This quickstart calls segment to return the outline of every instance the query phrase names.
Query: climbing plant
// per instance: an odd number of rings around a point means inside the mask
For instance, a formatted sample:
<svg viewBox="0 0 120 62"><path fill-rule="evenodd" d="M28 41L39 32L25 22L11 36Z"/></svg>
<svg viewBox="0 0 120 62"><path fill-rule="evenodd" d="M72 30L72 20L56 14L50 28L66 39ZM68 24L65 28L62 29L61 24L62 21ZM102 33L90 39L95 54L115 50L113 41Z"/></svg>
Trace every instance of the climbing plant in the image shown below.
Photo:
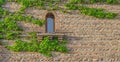
<svg viewBox="0 0 120 62"><path fill-rule="evenodd" d="M82 14L83 14L96 17L97 18L103 18L112 19L116 17L118 15L115 13L109 12L105 12L104 9L98 8L100 9L96 8L90 8L86 6L83 5L87 3L90 3L88 4L99 3L115 4L119 4L120 3L116 0L70 0L70 2L64 4L65 6L65 8L61 8L59 5L61 1L62 0L7 0L10 2L16 2L22 5L21 9L20 7L20 12L14 13L9 13L9 11L3 9L2 6L2 5L6 3L6 0L0 0L0 18L3 18L1 22L0 20L0 39L15 40L16 40L14 45L12 46L7 46L5 47L13 51L23 51L38 52L43 54L47 56L52 56L51 51L57 51L65 53L69 51L68 50L66 46L66 40L60 41L59 42L57 38L56 38L52 40L48 40L50 39L47 37L44 38L41 42L37 40L37 36L36 33L32 32L33 33L29 33L32 39L32 40L29 41L31 42L25 42L27 41L20 40L19 36L23 30L24 29L19 26L18 27L17 21L23 21L27 23L31 23L41 26L45 23L45 21L41 19L35 19L34 17L30 16L25 16L24 13L26 9L26 8L36 6L41 9L48 10L60 10L64 12L67 12L67 10L79 10L79 13ZM0 43L1 45L1 41Z"/></svg>
<svg viewBox="0 0 120 62"><path fill-rule="evenodd" d="M100 18L104 19L102 18L112 19L116 17L118 15L115 13L109 12L105 12L104 9L98 8L99 9L95 8L90 8L86 6L81 6L83 5L78 6L74 4L66 4L65 7L66 5L67 9L72 10L79 10L81 15L82 14L83 14L96 17L96 18Z"/></svg>
<svg viewBox="0 0 120 62"><path fill-rule="evenodd" d="M48 37L44 37L44 39L40 42L35 39L36 38L35 33L29 33L32 35L33 39L32 38L31 42L27 42L20 40L16 40L14 45L12 46L6 46L9 50L16 51L16 52L25 51L34 52L38 52L43 54L49 57L52 56L51 51L56 51L60 52L67 53L68 51L67 47L65 46L66 42L65 40L63 41L61 41L61 44L58 40L58 39L49 40L49 38Z"/></svg>
<svg viewBox="0 0 120 62"><path fill-rule="evenodd" d="M3 16L8 15L8 11L7 10L3 10L2 5L6 3L6 0L0 0L0 18Z"/></svg>
<svg viewBox="0 0 120 62"><path fill-rule="evenodd" d="M67 10L80 10L80 14L83 14L96 17L97 18L103 18L112 19L116 17L118 15L115 13L109 12L105 12L105 11L100 9L100 10L96 8L90 8L83 5L87 3L91 3L90 4L96 3L100 3L115 4L119 4L119 1L117 0L71 0L67 3L65 3L65 7L67 7L67 9L59 7L59 5L61 1L62 0L8 0L10 1L14 2L13 1L18 3L22 5L22 7L20 9L20 13L24 13L25 9L29 7L36 6L46 10L60 10L65 13L67 13ZM36 22L33 21L33 23L38 24L36 23L40 23L38 21ZM82 4L80 7L79 4Z"/></svg>
<svg viewBox="0 0 120 62"><path fill-rule="evenodd" d="M14 13L16 14L12 14L12 13L4 17L3 21L0 21L0 30L1 36L0 37L1 39L5 39L12 40L20 38L19 37L19 36L23 30L19 25L18 27L17 21L23 21L31 23L38 25L41 25L39 26L43 25L44 21L45 20L38 20L40 19L35 20L30 16L24 16L20 14Z"/></svg>
<svg viewBox="0 0 120 62"><path fill-rule="evenodd" d="M1 41L0 40L0 45L2 45Z"/></svg>
<svg viewBox="0 0 120 62"><path fill-rule="evenodd" d="M87 4L100 3L101 3L114 4L120 4L118 0L70 0L70 3L75 4L81 3L82 4L86 4L87 2Z"/></svg>
<svg viewBox="0 0 120 62"><path fill-rule="evenodd" d="M40 26L43 25L45 21L41 19L42 20L38 19L35 19L31 16L25 16L21 14L17 13L13 14L11 14L8 18L15 21L22 21L32 23Z"/></svg>
<svg viewBox="0 0 120 62"><path fill-rule="evenodd" d="M0 0L0 8L5 2L5 0Z"/></svg>
<svg viewBox="0 0 120 62"><path fill-rule="evenodd" d="M5 17L3 21L0 21L0 31L1 35L0 38L3 39L8 39L9 40L14 39L18 37L18 33L21 34L17 31L22 31L22 28L19 27L16 22L11 19L7 17L6 18Z"/></svg>

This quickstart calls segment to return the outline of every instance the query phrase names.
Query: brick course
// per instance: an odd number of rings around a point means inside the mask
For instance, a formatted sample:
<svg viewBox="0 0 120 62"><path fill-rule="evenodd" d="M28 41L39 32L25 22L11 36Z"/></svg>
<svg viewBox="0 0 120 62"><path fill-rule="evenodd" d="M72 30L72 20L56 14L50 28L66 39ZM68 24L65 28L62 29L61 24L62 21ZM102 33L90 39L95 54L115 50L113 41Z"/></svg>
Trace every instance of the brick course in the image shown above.
<svg viewBox="0 0 120 62"><path fill-rule="evenodd" d="M119 13L119 15L114 19L101 19L95 18L91 16L88 16L80 14L68 13L66 14L59 11L50 11L54 14L55 18L55 26L56 32L71 32L69 33L64 33L67 35L68 39L67 48L68 46L69 52L70 53L65 54L57 52L51 52L53 53L53 57L50 57L48 58L39 53L25 52L12 52L10 51L5 53L7 54L1 53L2 51L0 50L0 61L2 61L1 57L2 59L3 57L8 55L9 59L7 59L7 62L120 62L120 25L120 16L119 18L120 13L120 7L116 5L87 5L90 7L101 8L105 8L107 12L108 11L115 12L115 13ZM25 32L33 32L31 31L40 32L45 32L45 25L42 26L42 27L34 25L30 23L18 22L20 26L21 26L24 28ZM43 19L45 19L45 17L48 12L47 10L40 10L36 8L28 8L26 11L25 15L31 15L36 18ZM4 47L0 47L1 50L1 48L4 49ZM76 12L78 11L73 11ZM5 49L4 51L6 51Z"/></svg>

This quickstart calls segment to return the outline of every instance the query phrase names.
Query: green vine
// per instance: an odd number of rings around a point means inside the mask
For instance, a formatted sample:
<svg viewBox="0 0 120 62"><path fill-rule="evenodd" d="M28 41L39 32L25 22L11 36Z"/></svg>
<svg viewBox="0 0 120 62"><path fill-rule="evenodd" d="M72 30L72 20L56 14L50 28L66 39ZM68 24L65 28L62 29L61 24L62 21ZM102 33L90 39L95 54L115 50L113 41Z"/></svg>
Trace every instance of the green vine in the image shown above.
<svg viewBox="0 0 120 62"><path fill-rule="evenodd" d="M4 3L5 5L6 0L0 0L0 8Z"/></svg>
<svg viewBox="0 0 120 62"><path fill-rule="evenodd" d="M2 16L3 15L4 16L8 15L8 11L4 10L0 7L0 15Z"/></svg>
<svg viewBox="0 0 120 62"><path fill-rule="evenodd" d="M37 34L34 32L29 32L29 35L33 38L31 39L36 40L37 38Z"/></svg>
<svg viewBox="0 0 120 62"><path fill-rule="evenodd" d="M41 19L42 20L36 19L35 19L31 16L24 16L18 13L14 13L16 14L12 14L8 17L11 19L15 21L23 21L35 24L40 26L44 24L45 21Z"/></svg>
<svg viewBox="0 0 120 62"><path fill-rule="evenodd" d="M4 17L3 21L0 21L0 32L2 35L0 37L2 39L6 39L11 40L18 39L20 34L22 33L20 32L24 30L22 28L18 26L17 21L23 21L28 22L42 26L40 25L43 25L44 21L45 20L39 20L35 19L37 20L34 19L30 16L23 16L20 14L16 14L18 13L14 14L10 14Z"/></svg>
<svg viewBox="0 0 120 62"><path fill-rule="evenodd" d="M4 0L0 0L0 18L2 18L2 16L8 15L8 11L4 10L3 11L2 5L6 3L6 1Z"/></svg>
<svg viewBox="0 0 120 62"><path fill-rule="evenodd" d="M106 11L99 9L101 10L94 8L89 8L85 6L81 5L83 6L77 6L77 4L83 4L90 3L91 4L96 3L100 3L115 4L119 4L119 1L115 0L104 0L106 1L102 0L70 0L68 4L64 4L65 6L66 8L67 6L67 9L63 8L60 8L59 5L61 1L59 0L38 0L40 1L36 0L9 0L12 1L16 2L22 5L22 7L20 9L20 13L24 13L25 9L28 7L36 6L46 10L52 11L50 10L60 10L65 13L68 13L65 11L70 10L80 10L80 14L83 14L96 17L97 18L101 18L114 19L117 15L116 13L108 12L104 12ZM34 23L36 24L40 22L34 22L33 20L33 24Z"/></svg>
<svg viewBox="0 0 120 62"><path fill-rule="evenodd" d="M44 4L41 0L8 0L11 2L16 2L22 5L21 9L20 7L20 12L23 13L24 13L25 9L29 7L38 6L36 7L42 8Z"/></svg>
<svg viewBox="0 0 120 62"><path fill-rule="evenodd" d="M79 10L81 15L82 14L83 14L96 17L97 18L103 18L101 19L105 18L109 19L113 19L118 15L116 13L106 12L105 13L104 9L98 8L100 9L94 8L89 8L85 6L78 6L74 4L66 4L65 7L66 5L67 9L72 10Z"/></svg>
<svg viewBox="0 0 120 62"><path fill-rule="evenodd" d="M35 33L29 33L32 35L33 39L33 40L30 41L32 42L27 42L20 40L16 40L15 44L12 46L6 46L9 50L16 51L16 52L23 51L36 52L42 53L43 54L49 57L52 56L51 52L49 51L56 51L60 52L67 53L68 51L67 47L65 46L66 42L65 40L60 42L56 39L51 40L50 41L48 37L44 37L44 39L40 42L35 39L36 38Z"/></svg>
<svg viewBox="0 0 120 62"><path fill-rule="evenodd" d="M0 21L0 32L2 35L0 37L2 39L6 39L10 40L14 39L18 37L18 33L20 33L17 31L22 31L22 28L19 27L16 22L11 19L7 17L6 18L5 17L3 21Z"/></svg>
<svg viewBox="0 0 120 62"><path fill-rule="evenodd" d="M59 42L57 38L52 39L54 40L49 40L48 36L47 38L46 36L41 42L37 40L37 36L36 33L32 32L33 33L28 33L31 35L32 39L30 42L23 41L21 40L17 40L15 39L19 39L19 35L21 35L21 33L23 30L22 28L18 26L17 21L24 21L28 23L31 23L41 26L45 23L45 20L34 19L32 16L28 16L22 15L22 13L24 14L25 9L29 7L36 6L40 8L40 9L55 10L60 10L66 13L68 9L69 10L79 10L81 15L82 14L83 14L96 17L97 18L103 18L112 19L116 17L117 15L116 13L106 12L102 9L91 8L84 6L79 6L76 4L82 4L91 3L89 4L97 3L101 3L114 4L118 4L120 3L116 0L104 0L106 1L102 0L69 0L71 1L67 4L65 4L65 7L67 7L67 9L65 8L61 8L58 6L61 1L59 0L38 0L40 1L36 0L10 0L8 1L15 2L16 2L22 5L22 7L20 9L20 13L10 13L2 8L2 5L6 3L6 0L0 0L0 18L4 18L2 19L4 20L0 21L0 39L15 40L15 44L12 46L5 46L9 49L13 51L23 51L38 52L43 54L47 56L52 56L51 50L52 51L57 51L65 53L69 52L68 51L67 47L65 46L67 42L65 41L67 40L60 41ZM2 44L0 41L0 45ZM46 7L47 6L49 7Z"/></svg>
<svg viewBox="0 0 120 62"><path fill-rule="evenodd" d="M2 45L1 41L0 40L0 45Z"/></svg>
<svg viewBox="0 0 120 62"><path fill-rule="evenodd" d="M86 4L91 3L89 4L97 3L101 3L114 4L120 4L120 2L117 0L70 0L70 3L75 4L82 3L80 4L84 4L88 3Z"/></svg>
<svg viewBox="0 0 120 62"><path fill-rule="evenodd" d="M81 12L79 13L83 14L96 17L98 18L102 18L103 20L103 18L112 19L116 17L118 15L116 13L106 12L105 13L103 9L90 8L84 6L80 6L80 8L79 8Z"/></svg>
<svg viewBox="0 0 120 62"><path fill-rule="evenodd" d="M49 38L47 37L43 38L45 39L40 42L37 39L37 34L33 32L29 33L29 36L30 34L32 40L29 42L24 41L20 40L18 40L15 39L20 39L21 32L23 31L23 28L19 27L17 23L17 21L23 21L29 23L31 23L41 26L46 22L43 20L36 19L31 16L25 16L20 13L24 13L24 10L28 7L35 6L39 6L39 7L43 6L43 1L33 0L35 1L29 0L11 0L9 1L13 1L17 2L23 6L20 9L21 12L19 13L10 13L7 11L2 9L2 7L0 7L0 12L1 18L3 18L2 22L1 20L0 23L0 39L12 40L17 40L15 41L15 44L12 46L7 46L5 47L13 51L24 51L37 52L41 53L47 56L52 56L51 51L55 51L64 52L64 53L68 52L66 45L65 47L66 41L64 40L60 42L59 43L58 39L49 40ZM58 6L57 4L54 8L50 8L50 10L55 10L59 7ZM5 0L1 0L0 3L0 5L3 5L5 2ZM2 44L1 41L0 44ZM52 4L51 7L53 6Z"/></svg>
<svg viewBox="0 0 120 62"><path fill-rule="evenodd" d="M19 39L20 37L18 36L22 33L18 32L7 32L6 35L6 39L9 40Z"/></svg>

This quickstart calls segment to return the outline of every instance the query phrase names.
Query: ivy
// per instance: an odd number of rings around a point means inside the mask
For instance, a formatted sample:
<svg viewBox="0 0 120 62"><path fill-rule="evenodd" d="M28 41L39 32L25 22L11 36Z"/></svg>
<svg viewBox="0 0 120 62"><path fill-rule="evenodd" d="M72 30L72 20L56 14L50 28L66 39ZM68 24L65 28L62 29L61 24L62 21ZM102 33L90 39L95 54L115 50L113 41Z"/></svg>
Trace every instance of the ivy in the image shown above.
<svg viewBox="0 0 120 62"><path fill-rule="evenodd" d="M84 0L70 0L71 5L72 4L75 4L84 2Z"/></svg>
<svg viewBox="0 0 120 62"><path fill-rule="evenodd" d="M79 8L83 6L75 6L78 4L84 4L88 3L86 4L90 3L91 4L96 3L100 3L115 4L119 4L119 1L117 0L70 0L69 3L65 4L65 5L67 8L68 9L64 8L65 9L58 7L60 6L58 6L61 1L59 0L38 0L40 1L36 0L10 0L13 1L17 2L23 6L20 8L20 12L23 13L24 13L25 9L28 7L34 6L41 7L44 9L51 10L61 10L63 12L67 12L64 10L80 10L80 13L83 14L96 17L97 18L103 18L112 19L116 17L118 15L116 13L106 12L103 10L102 11L98 9L93 8L89 8L85 7L86 8ZM35 24L37 24L41 26L43 22L41 21L31 21ZM49 7L44 7L47 6Z"/></svg>
<svg viewBox="0 0 120 62"><path fill-rule="evenodd" d="M43 6L43 2L42 1L34 0L19 0L15 1L27 7L34 6L41 6L39 7Z"/></svg>
<svg viewBox="0 0 120 62"><path fill-rule="evenodd" d="M70 10L79 10L81 15L82 14L83 14L96 17L97 18L103 18L101 19L105 18L108 19L112 19L116 17L118 15L116 13L106 12L105 13L104 9L98 8L100 9L95 8L91 8L84 6L78 6L74 4L66 4L65 6Z"/></svg>
<svg viewBox="0 0 120 62"><path fill-rule="evenodd" d="M24 13L24 12L27 7L26 6L22 6L19 10L20 10L20 13Z"/></svg>
<svg viewBox="0 0 120 62"><path fill-rule="evenodd" d="M42 20L37 19L33 19L33 17L31 16L24 16L20 14L16 14L18 13L11 15L10 18L16 21L23 21L32 23L40 26L44 24L45 21L41 19Z"/></svg>
<svg viewBox="0 0 120 62"><path fill-rule="evenodd" d="M20 51L24 51L37 52L41 53L49 57L49 56L53 56L52 55L50 51L57 51L65 53L69 52L68 51L67 47L65 46L66 45L61 43L61 45L57 39L50 40L48 39L50 38L46 37L41 41L43 42L39 42L36 40L32 40L31 42L27 42L20 40L16 40L15 44L12 46L7 46L7 48L13 51L19 52Z"/></svg>
<svg viewBox="0 0 120 62"><path fill-rule="evenodd" d="M4 30L5 26L4 28L4 23L0 21L0 33L3 33L4 31Z"/></svg>
<svg viewBox="0 0 120 62"><path fill-rule="evenodd" d="M0 39L4 39L4 37L2 33L0 33Z"/></svg>
<svg viewBox="0 0 120 62"><path fill-rule="evenodd" d="M6 34L6 38L7 40L11 40L18 39L19 38L18 34L19 35L21 34L18 32L7 32Z"/></svg>
<svg viewBox="0 0 120 62"><path fill-rule="evenodd" d="M72 10L77 10L78 8L76 5L72 4L66 4L65 7L66 5L67 9Z"/></svg>
<svg viewBox="0 0 120 62"><path fill-rule="evenodd" d="M4 20L0 21L0 39L13 40L15 40L15 44L12 46L6 46L6 48L10 49L10 50L18 52L20 51L24 51L37 52L41 53L47 56L52 56L51 51L55 51L64 52L64 53L68 52L67 47L64 45L66 44L65 41L66 40L64 40L60 42L59 43L58 39L49 40L48 36L47 38L46 36L42 42L39 42L37 39L37 34L33 32L29 33L31 35L32 39L30 42L26 42L21 40L17 40L16 39L18 39L21 37L18 35L21 35L21 31L23 31L23 29L22 28L18 26L17 21L23 21L28 22L41 26L43 25L45 21L43 20L35 19L31 16L25 16L21 14L20 13L24 13L24 11L27 7L36 6L40 7L43 6L44 2L43 4L43 1L33 0L34 1L30 0L8 0L10 1L14 1L19 3L23 5L22 6L20 9L21 12L19 13L9 13L8 11L2 9L2 7L0 7L0 15L5 15L0 18L4 18L2 19ZM0 5L3 5L3 1L5 4L5 0L1 0L0 3ZM58 5L57 5L53 8L52 9L52 10L56 10L58 7ZM52 4L51 7L53 6Z"/></svg>
<svg viewBox="0 0 120 62"><path fill-rule="evenodd" d="M0 39L5 39L12 40L18 38L18 36L21 34L17 31L22 31L22 28L21 28L17 25L16 20L15 22L12 18L6 17L2 20L4 21L0 21L0 32L1 34Z"/></svg>
<svg viewBox="0 0 120 62"><path fill-rule="evenodd" d="M22 31L24 30L20 27L18 25L16 21L23 21L28 22L39 25L41 26L42 24L43 26L44 20L40 20L36 19L36 20L32 18L34 17L30 16L24 16L18 13L13 14L15 13L9 13L8 15L8 12L4 10L0 7L0 14L5 15L2 22L1 20L0 23L0 35L1 33L0 38L1 39L13 40L18 39L21 31ZM20 31L20 32L19 32L19 31Z"/></svg>
<svg viewBox="0 0 120 62"><path fill-rule="evenodd" d="M66 40L61 41L61 42L56 39L56 38L52 40L48 40L50 39L47 37L45 37L40 43L37 39L37 37L36 33L33 32L29 33L31 35L32 39L30 42L28 42L20 40L16 40L16 39L19 39L19 35L22 33L18 32L23 30L23 29L19 27L16 21L23 21L28 22L41 26L46 22L43 20L34 19L32 16L27 16L20 14L23 13L24 13L25 9L29 7L36 6L40 8L42 8L47 5L48 5L48 10L56 10L60 9L58 5L60 1L61 0L10 0L8 1L13 1L18 3L22 5L22 7L20 9L20 13L14 13L16 14L10 13L2 8L2 6L5 2L5 0L0 0L0 18L4 18L3 21L0 21L0 39L15 40L15 44L12 46L7 46L7 48L13 51L18 51L16 52L23 51L38 52L43 54L47 56L52 56L51 50L52 51L57 51L65 53L69 52L68 51L67 47L65 46L67 42L66 41ZM120 3L116 0L70 0L70 3L69 4L65 4L65 6L66 6L68 10L79 10L81 15L82 14L83 14L96 17L97 18L103 18L112 19L116 17L117 15L116 13L106 12L105 13L104 9L89 8L85 6L79 6L75 5L80 3L82 4L91 3L89 4L98 3L103 3L112 4L116 4ZM63 12L67 12L68 11L62 10ZM45 9L47 8L46 6Z"/></svg>
<svg viewBox="0 0 120 62"><path fill-rule="evenodd" d="M26 47L24 46L27 46L27 43L20 40L16 40L14 45L12 46L7 46L7 48L11 50L16 51L16 52L25 50Z"/></svg>
<svg viewBox="0 0 120 62"><path fill-rule="evenodd" d="M4 4L6 0L0 0L0 7Z"/></svg>
<svg viewBox="0 0 120 62"><path fill-rule="evenodd" d="M38 6L39 8L43 7L44 4L43 1L39 0L10 0L8 1L16 2L22 5L21 9L20 7L20 12L23 13L24 13L24 10L29 7Z"/></svg>
<svg viewBox="0 0 120 62"><path fill-rule="evenodd" d="M88 3L86 4L91 3L89 4L97 3L101 3L114 4L119 4L120 2L117 0L70 0L70 3L73 4L77 4L82 3L83 4Z"/></svg>
<svg viewBox="0 0 120 62"><path fill-rule="evenodd" d="M5 15L3 16L8 15L8 11L4 10L0 7L0 15Z"/></svg>
<svg viewBox="0 0 120 62"><path fill-rule="evenodd" d="M117 0L107 0L105 1L109 4L117 4L115 3L119 4L120 2Z"/></svg>
<svg viewBox="0 0 120 62"><path fill-rule="evenodd" d="M17 24L15 20L14 22L13 19L8 17L6 17L5 19L4 17L3 24L4 22L4 26L7 32L8 31L22 31L22 27L21 29Z"/></svg>
<svg viewBox="0 0 120 62"><path fill-rule="evenodd" d="M29 35L33 38L31 39L36 40L37 38L37 34L34 32L29 32Z"/></svg>
<svg viewBox="0 0 120 62"><path fill-rule="evenodd" d="M32 20L32 23L37 25L41 26L46 22L43 20Z"/></svg>
<svg viewBox="0 0 120 62"><path fill-rule="evenodd" d="M18 31L22 31L24 30L20 27L18 25L16 21L21 21L30 22L41 26L44 22L44 20L35 20L31 18L33 17L29 16L23 16L19 14L13 14L9 15L2 20L4 21L0 21L0 33L2 33L0 37L2 39L6 39L11 40L18 39L20 34ZM2 36L5 35L5 37Z"/></svg>
<svg viewBox="0 0 120 62"><path fill-rule="evenodd" d="M2 45L2 42L0 40L0 45Z"/></svg>
<svg viewBox="0 0 120 62"><path fill-rule="evenodd" d="M8 15L8 11L4 10L3 11L2 5L6 3L6 0L0 0L0 15Z"/></svg>
<svg viewBox="0 0 120 62"><path fill-rule="evenodd" d="M16 14L11 14L4 18L4 22L10 26L10 25L12 26L15 25L14 27L17 26L16 21L25 21L25 22L33 23L33 24L39 25L39 26L42 26L45 22L44 20L41 19L35 19L32 16L23 16L24 15L18 14L17 12ZM16 24L16 25L15 24ZM12 27L11 28L12 28Z"/></svg>
<svg viewBox="0 0 120 62"><path fill-rule="evenodd" d="M43 1L39 0L8 0L11 2L16 2L26 7L37 6L42 7L44 5Z"/></svg>
<svg viewBox="0 0 120 62"><path fill-rule="evenodd" d="M39 52L44 54L48 56L52 55L50 53L50 51L57 51L65 53L68 52L67 47L66 49L65 45L60 45L57 39L51 40L50 41L48 37L45 37L43 41L42 41L40 45L40 49Z"/></svg>
<svg viewBox="0 0 120 62"><path fill-rule="evenodd" d="M103 9L91 8L79 6L81 7L79 8L81 12L79 13L83 14L96 17L97 18L101 18L104 19L102 18L112 19L116 17L118 15L116 13L106 12L105 13Z"/></svg>

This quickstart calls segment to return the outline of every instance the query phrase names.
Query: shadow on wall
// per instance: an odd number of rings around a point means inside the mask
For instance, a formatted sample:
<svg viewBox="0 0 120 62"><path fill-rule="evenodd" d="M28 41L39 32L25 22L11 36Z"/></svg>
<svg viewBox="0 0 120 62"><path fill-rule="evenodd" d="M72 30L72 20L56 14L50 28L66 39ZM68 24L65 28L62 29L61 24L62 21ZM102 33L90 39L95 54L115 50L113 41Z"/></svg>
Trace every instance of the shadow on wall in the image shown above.
<svg viewBox="0 0 120 62"><path fill-rule="evenodd" d="M80 37L70 36L67 36L68 41L73 40L82 40L84 38Z"/></svg>

